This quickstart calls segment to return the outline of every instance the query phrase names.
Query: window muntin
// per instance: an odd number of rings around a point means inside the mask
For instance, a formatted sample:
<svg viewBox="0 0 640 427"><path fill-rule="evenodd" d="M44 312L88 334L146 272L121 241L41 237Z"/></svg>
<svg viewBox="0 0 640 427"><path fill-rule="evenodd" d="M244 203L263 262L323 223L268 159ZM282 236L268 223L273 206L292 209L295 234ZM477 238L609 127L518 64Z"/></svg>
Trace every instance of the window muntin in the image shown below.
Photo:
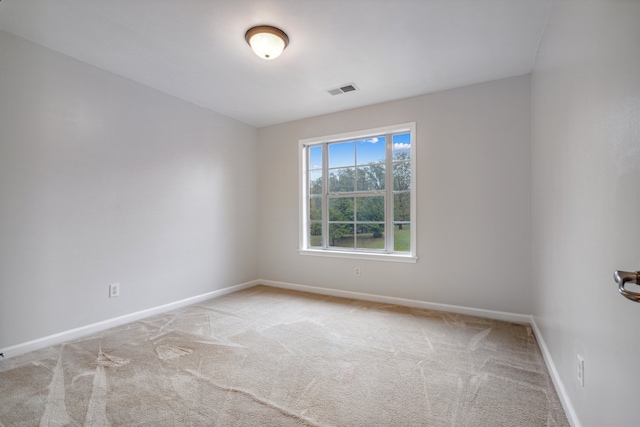
<svg viewBox="0 0 640 427"><path fill-rule="evenodd" d="M304 205L301 210L301 250L319 250L328 252L410 256L415 258L415 228L413 221L415 214L413 182L415 171L412 163L415 149L415 123L377 130L380 132L365 132L361 135L301 141L303 195Z"/></svg>

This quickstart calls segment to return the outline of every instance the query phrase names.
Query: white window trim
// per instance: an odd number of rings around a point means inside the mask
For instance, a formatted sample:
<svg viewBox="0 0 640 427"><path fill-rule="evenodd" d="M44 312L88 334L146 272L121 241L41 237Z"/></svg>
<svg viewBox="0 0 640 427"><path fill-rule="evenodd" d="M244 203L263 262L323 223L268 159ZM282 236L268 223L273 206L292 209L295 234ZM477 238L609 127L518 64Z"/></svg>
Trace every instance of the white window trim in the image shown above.
<svg viewBox="0 0 640 427"><path fill-rule="evenodd" d="M305 255L327 257L414 263L417 261L417 202L416 193L417 181L416 176L417 172L416 141L416 122L402 124L370 129L299 140L298 150L299 168L299 212L298 216L299 224L299 255ZM308 170L308 158L305 154L305 145L335 142L355 138L359 139L391 133L398 133L400 132L410 132L411 180L410 198L411 202L410 214L411 218L411 252L406 254L398 253L378 253L357 251L308 248L307 224L305 220L308 216L307 195L308 188L305 184Z"/></svg>

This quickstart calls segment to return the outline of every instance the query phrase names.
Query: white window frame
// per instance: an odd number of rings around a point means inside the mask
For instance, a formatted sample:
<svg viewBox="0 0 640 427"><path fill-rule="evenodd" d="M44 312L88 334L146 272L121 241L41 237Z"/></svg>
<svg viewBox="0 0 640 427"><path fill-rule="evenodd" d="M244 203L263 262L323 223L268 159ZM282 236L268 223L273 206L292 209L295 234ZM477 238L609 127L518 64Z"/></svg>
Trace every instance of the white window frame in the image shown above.
<svg viewBox="0 0 640 427"><path fill-rule="evenodd" d="M298 148L299 172L299 254L304 255L386 261L415 263L417 259L417 230L416 165L417 161L416 152L416 122L401 124L365 130L304 139L299 140ZM360 249L356 250L328 248L310 248L308 231L309 227L308 196L308 157L306 147L323 143L329 143L355 139L363 139L376 136L400 133L410 132L410 163L411 167L410 210L410 229L411 247L410 252L374 252ZM388 201L384 218L390 218L393 223L393 188L389 184L392 171L387 170L387 183L385 190ZM391 239L388 232L386 232L387 248ZM387 159L391 155L387 147ZM325 161L327 161L326 153L324 153ZM326 211L326 203L322 206Z"/></svg>

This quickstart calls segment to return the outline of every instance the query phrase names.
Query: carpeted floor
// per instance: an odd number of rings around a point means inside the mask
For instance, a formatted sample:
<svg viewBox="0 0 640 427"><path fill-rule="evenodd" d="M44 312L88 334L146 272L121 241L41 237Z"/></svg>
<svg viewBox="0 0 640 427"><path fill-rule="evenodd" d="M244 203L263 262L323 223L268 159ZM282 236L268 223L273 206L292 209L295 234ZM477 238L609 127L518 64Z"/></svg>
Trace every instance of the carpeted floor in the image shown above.
<svg viewBox="0 0 640 427"><path fill-rule="evenodd" d="M567 421L529 326L461 315L337 298L259 286L70 342L0 362L0 426L58 425L129 426L292 426L305 425L368 426L568 426Z"/></svg>

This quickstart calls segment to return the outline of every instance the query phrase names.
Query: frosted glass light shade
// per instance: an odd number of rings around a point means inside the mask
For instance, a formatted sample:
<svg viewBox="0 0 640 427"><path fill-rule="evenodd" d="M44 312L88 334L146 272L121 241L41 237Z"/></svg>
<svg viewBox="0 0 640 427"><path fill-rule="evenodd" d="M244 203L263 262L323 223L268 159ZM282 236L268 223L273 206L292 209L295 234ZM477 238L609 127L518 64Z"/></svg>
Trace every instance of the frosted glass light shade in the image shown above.
<svg viewBox="0 0 640 427"><path fill-rule="evenodd" d="M268 26L259 26L249 29L245 35L245 39L252 48L256 55L264 59L271 60L277 58L288 45L288 36L281 30L277 28Z"/></svg>

